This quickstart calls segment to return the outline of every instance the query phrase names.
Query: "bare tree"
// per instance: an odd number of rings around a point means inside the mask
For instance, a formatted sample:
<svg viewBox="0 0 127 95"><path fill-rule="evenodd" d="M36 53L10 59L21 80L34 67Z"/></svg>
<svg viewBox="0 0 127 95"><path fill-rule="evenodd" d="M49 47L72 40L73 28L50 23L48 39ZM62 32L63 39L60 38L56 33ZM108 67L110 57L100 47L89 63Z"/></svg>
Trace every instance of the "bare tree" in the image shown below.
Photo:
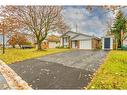
<svg viewBox="0 0 127 95"><path fill-rule="evenodd" d="M3 36L3 45L2 43L3 47L3 55L5 52L5 35L9 34L8 33L13 31L14 32L18 27L19 29L19 25L20 25L16 19L11 17L3 17L5 18L1 18L0 27L0 34L4 35ZM2 16L1 15L1 17L2 17Z"/></svg>
<svg viewBox="0 0 127 95"><path fill-rule="evenodd" d="M29 29L32 34L34 34L35 37L37 42L37 49L40 50L42 49L41 45L43 40L47 37L49 31L57 30L62 31L64 30L61 30L67 28L64 26L66 26L62 19L62 17L61 13L62 7L58 6L5 6L3 12L7 14L6 16L11 16L18 19L18 21L22 22L23 25L28 29Z"/></svg>
<svg viewBox="0 0 127 95"><path fill-rule="evenodd" d="M18 20L12 17L3 17L5 18L1 19L0 26L0 33L2 33L4 29L4 34L6 34L11 31L13 32L17 29L19 29L20 25L21 24L17 21Z"/></svg>
<svg viewBox="0 0 127 95"><path fill-rule="evenodd" d="M55 30L62 34L70 30L70 29L69 25L66 24L64 20L64 18L60 17L59 19L58 17L58 22L56 23L57 29Z"/></svg>
<svg viewBox="0 0 127 95"><path fill-rule="evenodd" d="M107 12L112 11L113 13L117 10L121 8L121 7L122 6L115 5L102 5L97 7L100 8L107 10ZM94 8L93 6L89 5L85 7L87 10L91 12ZM127 6L123 6L122 7L126 7Z"/></svg>

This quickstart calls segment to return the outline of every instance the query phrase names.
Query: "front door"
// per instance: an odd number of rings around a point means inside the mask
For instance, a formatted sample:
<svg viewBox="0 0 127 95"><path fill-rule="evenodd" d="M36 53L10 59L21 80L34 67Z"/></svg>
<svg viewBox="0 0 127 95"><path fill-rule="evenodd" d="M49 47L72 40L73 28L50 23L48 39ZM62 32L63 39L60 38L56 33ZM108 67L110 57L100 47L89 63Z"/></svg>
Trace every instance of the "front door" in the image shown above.
<svg viewBox="0 0 127 95"><path fill-rule="evenodd" d="M105 38L104 41L104 48L106 49L110 49L110 38Z"/></svg>
<svg viewBox="0 0 127 95"><path fill-rule="evenodd" d="M73 41L72 42L72 48L78 48L77 45L77 40Z"/></svg>

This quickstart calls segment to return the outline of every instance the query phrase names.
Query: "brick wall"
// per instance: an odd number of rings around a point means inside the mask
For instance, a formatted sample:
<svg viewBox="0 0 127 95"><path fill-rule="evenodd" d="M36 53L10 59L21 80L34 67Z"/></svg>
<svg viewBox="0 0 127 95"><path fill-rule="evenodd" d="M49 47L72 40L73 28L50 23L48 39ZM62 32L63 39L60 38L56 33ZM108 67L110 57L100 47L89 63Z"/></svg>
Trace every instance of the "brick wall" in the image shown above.
<svg viewBox="0 0 127 95"><path fill-rule="evenodd" d="M98 39L93 38L92 41L92 47L93 49L97 49L100 48L101 44L101 41Z"/></svg>

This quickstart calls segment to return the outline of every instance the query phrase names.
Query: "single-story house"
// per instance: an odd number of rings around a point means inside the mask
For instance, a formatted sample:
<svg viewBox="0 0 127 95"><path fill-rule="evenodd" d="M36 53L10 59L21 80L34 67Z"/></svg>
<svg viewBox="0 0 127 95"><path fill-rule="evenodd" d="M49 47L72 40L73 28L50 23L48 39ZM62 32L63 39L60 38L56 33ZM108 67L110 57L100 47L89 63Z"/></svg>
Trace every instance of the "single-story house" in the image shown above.
<svg viewBox="0 0 127 95"><path fill-rule="evenodd" d="M44 48L55 48L59 46L60 46L60 38L58 36L54 35L51 35L49 36L43 41L42 46Z"/></svg>
<svg viewBox="0 0 127 95"><path fill-rule="evenodd" d="M72 32L74 31L69 31L65 33L61 36L61 46L66 47L72 48L83 49L96 49L100 48L101 43L101 39L97 37L88 35L82 33Z"/></svg>

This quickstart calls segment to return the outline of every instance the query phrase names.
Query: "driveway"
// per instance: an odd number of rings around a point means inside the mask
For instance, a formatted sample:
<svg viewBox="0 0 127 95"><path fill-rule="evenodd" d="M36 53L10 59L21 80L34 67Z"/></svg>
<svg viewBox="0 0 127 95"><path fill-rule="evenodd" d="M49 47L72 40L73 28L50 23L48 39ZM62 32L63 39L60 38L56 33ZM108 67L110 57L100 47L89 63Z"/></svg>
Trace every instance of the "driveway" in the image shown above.
<svg viewBox="0 0 127 95"><path fill-rule="evenodd" d="M61 53L53 54L42 57L31 59L19 62L14 63L9 65L12 69L14 69L16 73L20 76L27 82L35 89L82 89L85 85L86 87L91 80L91 77L96 70L97 70L101 63L103 63L103 59L104 59L107 53L106 51L97 51L75 50L71 50L73 51L68 51Z"/></svg>

